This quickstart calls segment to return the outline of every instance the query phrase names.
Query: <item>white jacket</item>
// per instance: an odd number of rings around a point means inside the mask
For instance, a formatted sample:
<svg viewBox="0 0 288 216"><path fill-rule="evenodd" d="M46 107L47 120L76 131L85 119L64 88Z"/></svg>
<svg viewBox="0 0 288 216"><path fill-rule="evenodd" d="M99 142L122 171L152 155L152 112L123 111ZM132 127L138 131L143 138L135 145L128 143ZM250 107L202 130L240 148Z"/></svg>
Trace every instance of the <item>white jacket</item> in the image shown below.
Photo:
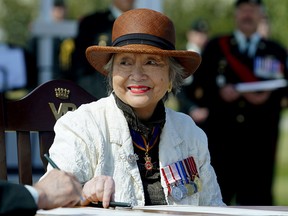
<svg viewBox="0 0 288 216"><path fill-rule="evenodd" d="M115 190L114 201L130 202L134 205L145 205L143 186L137 164L138 163L129 161L129 156L134 154L132 142L127 122L121 110L117 107L113 95L110 96L91 103L83 105L73 112L69 112L60 118L55 125L55 140L49 151L51 157L59 167L62 170L73 173L83 184L95 176L102 175L112 176L115 182ZM168 189L161 173L161 182L166 198L167 204L172 205L182 204L189 205L225 205L222 201L220 189L217 182L215 173L210 163L210 157L205 133L198 127L195 124L189 116L166 108L166 122L161 134L159 148L159 156L160 168L189 157L193 155L202 183L202 191L187 197L177 203L168 193ZM53 168L49 165L47 166L48 171Z"/></svg>

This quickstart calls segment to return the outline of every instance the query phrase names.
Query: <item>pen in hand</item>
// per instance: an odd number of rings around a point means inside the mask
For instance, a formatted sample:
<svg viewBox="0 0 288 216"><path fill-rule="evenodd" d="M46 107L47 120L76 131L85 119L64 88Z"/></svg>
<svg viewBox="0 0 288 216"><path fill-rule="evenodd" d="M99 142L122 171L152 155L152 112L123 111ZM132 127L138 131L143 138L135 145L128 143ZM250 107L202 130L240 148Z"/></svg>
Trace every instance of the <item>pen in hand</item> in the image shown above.
<svg viewBox="0 0 288 216"><path fill-rule="evenodd" d="M44 155L44 156L52 167L55 169L61 170L60 169L55 163L49 156L46 152ZM80 197L83 202L84 200L84 199L81 195Z"/></svg>
<svg viewBox="0 0 288 216"><path fill-rule="evenodd" d="M49 154L45 153L44 156L52 167L56 169L60 170L60 169L48 155Z"/></svg>
<svg viewBox="0 0 288 216"><path fill-rule="evenodd" d="M126 207L131 208L131 204L130 203L116 202L111 201L110 203L109 201L109 207ZM44 155L44 156L52 167L56 169L60 170L60 169L55 163L49 156L46 152ZM98 207L103 207L102 201L101 203L100 201L96 203L90 203L89 206ZM81 200L83 201L84 199L81 195Z"/></svg>

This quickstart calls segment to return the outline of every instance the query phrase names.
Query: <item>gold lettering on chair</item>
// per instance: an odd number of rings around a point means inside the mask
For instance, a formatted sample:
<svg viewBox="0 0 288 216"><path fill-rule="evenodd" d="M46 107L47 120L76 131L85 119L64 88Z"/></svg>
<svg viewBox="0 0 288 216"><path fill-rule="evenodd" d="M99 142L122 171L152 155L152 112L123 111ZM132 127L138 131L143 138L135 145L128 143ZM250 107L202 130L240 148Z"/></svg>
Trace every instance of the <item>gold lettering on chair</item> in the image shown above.
<svg viewBox="0 0 288 216"><path fill-rule="evenodd" d="M54 104L52 103L48 103L53 114L56 120L58 120L58 119L69 111L73 111L77 109L76 105L72 103L60 103L58 110L56 108Z"/></svg>

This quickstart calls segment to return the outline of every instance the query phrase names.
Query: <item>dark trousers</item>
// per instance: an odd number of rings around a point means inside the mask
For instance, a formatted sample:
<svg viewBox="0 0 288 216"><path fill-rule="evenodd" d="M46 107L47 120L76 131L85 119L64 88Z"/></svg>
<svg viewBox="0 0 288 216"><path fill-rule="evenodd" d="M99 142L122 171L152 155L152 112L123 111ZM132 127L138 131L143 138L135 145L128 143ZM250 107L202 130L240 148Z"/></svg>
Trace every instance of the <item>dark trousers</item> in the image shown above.
<svg viewBox="0 0 288 216"><path fill-rule="evenodd" d="M241 123L239 123L230 118L226 119L224 117L219 120L217 116L213 121L209 119L208 140L211 157L211 163L215 170L222 194L224 202L228 205L273 205L272 192L276 148L278 133L278 119L274 119L273 123L268 119L266 123L264 118L260 121L248 121L249 119Z"/></svg>

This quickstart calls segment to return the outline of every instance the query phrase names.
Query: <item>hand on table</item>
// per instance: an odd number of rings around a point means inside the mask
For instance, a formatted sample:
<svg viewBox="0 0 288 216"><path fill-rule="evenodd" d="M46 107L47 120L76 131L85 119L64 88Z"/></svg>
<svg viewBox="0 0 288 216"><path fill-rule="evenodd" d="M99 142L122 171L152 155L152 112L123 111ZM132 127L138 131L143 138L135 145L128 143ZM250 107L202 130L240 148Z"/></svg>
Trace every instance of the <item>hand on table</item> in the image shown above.
<svg viewBox="0 0 288 216"><path fill-rule="evenodd" d="M114 180L109 176L97 176L92 179L85 183L85 184L82 191L83 195L83 199L87 199L81 202L81 205L87 205L91 202L95 202L102 201L104 209L109 207L109 203L111 199L112 194L115 192L115 187Z"/></svg>

